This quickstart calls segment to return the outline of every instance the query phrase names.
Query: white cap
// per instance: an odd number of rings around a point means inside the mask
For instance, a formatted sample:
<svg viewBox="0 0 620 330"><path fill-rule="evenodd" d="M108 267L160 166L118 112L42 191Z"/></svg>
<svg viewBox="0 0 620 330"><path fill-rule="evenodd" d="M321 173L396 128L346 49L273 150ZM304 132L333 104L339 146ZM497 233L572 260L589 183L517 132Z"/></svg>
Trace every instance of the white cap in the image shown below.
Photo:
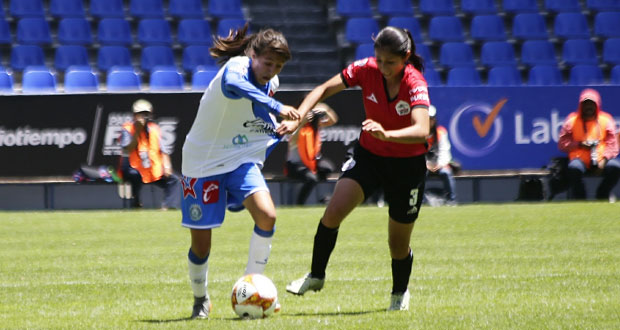
<svg viewBox="0 0 620 330"><path fill-rule="evenodd" d="M435 117L436 115L436 108L432 105L430 105L428 111L429 117Z"/></svg>
<svg viewBox="0 0 620 330"><path fill-rule="evenodd" d="M139 99L133 103L133 113L145 112L149 112L152 113L152 104L148 101L143 99Z"/></svg>

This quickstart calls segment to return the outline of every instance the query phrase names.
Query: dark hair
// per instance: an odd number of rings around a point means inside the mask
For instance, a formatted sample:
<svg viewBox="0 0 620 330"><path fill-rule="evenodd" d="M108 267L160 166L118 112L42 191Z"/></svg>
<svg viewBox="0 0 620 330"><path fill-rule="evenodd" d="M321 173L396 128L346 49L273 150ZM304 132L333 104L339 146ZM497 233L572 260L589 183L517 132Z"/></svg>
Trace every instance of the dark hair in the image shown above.
<svg viewBox="0 0 620 330"><path fill-rule="evenodd" d="M224 38L219 36L214 38L214 46L209 49L211 56L217 59L219 63L223 63L232 57L242 55L248 55L248 50L253 50L257 56L269 51L274 53L281 57L284 61L290 60L292 56L285 38L280 32L270 29L260 30L258 33L247 35L248 23L245 23L244 27L236 30L230 29L228 36Z"/></svg>
<svg viewBox="0 0 620 330"><path fill-rule="evenodd" d="M405 57L408 51L412 51L408 61L419 71L423 73L424 67L424 60L416 52L416 47L410 32L406 29L397 28L397 27L388 26L383 28L374 39L374 49L383 49L388 51L393 54Z"/></svg>

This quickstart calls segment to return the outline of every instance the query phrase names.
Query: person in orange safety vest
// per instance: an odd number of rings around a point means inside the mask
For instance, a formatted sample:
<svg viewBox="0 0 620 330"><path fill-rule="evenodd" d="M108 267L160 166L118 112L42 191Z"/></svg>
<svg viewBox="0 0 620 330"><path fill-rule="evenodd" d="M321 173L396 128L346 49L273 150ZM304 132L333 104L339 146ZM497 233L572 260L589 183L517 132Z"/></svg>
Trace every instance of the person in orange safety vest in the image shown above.
<svg viewBox="0 0 620 330"><path fill-rule="evenodd" d="M300 128L293 134L288 142L288 152L285 173L289 178L301 180L303 185L296 199L296 204L301 205L305 204L313 188L317 185L319 181L324 181L329 173L334 172L334 165L326 159L321 159L321 151L320 128L334 125L338 121L338 117L331 107L323 103L318 103L313 110L309 111L305 119L305 123L300 124Z"/></svg>
<svg viewBox="0 0 620 330"><path fill-rule="evenodd" d="M568 175L570 186L570 197L576 199L585 199L586 195L583 176L586 172L602 173L603 178L597 189L596 194L596 199L611 199L610 194L620 177L620 162L616 158L618 154L618 141L616 137L616 123L610 114L602 110L600 94L596 90L587 88L581 92L578 109L567 116L560 131L558 145L559 149L567 153L569 158Z"/></svg>
<svg viewBox="0 0 620 330"><path fill-rule="evenodd" d="M123 151L121 158L121 174L123 179L131 184L133 197L131 207L141 207L140 194L142 185L152 183L164 189L164 200L162 204L163 209L180 207L179 191L180 191L179 179L173 172L169 155L162 149L160 126L152 120L153 107L150 102L142 99L133 102L133 121L123 124L120 141Z"/></svg>

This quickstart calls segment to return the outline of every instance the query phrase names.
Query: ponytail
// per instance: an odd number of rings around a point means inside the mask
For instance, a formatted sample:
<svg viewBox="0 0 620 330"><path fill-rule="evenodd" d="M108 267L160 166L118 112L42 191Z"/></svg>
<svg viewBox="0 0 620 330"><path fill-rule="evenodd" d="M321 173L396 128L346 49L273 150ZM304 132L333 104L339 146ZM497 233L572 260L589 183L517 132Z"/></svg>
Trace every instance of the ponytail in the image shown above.
<svg viewBox="0 0 620 330"><path fill-rule="evenodd" d="M407 29L403 29L403 30L407 35L410 41L410 46L411 54L409 58L409 61L418 71L423 72L424 70L424 59L416 53L416 46L413 39L411 32Z"/></svg>

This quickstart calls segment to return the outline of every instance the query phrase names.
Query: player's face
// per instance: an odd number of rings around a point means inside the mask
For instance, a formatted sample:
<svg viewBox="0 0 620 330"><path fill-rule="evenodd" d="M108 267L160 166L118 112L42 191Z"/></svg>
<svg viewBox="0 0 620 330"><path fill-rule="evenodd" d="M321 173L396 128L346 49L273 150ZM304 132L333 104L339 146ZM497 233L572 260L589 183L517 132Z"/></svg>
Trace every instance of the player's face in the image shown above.
<svg viewBox="0 0 620 330"><path fill-rule="evenodd" d="M402 71L404 67L407 59L382 49L375 49L375 56L378 68L386 80L388 80L391 78L396 78Z"/></svg>
<svg viewBox="0 0 620 330"><path fill-rule="evenodd" d="M276 75L281 71L286 61L280 56L273 52L268 51L258 55L252 54L252 70L254 74L254 77L260 85L264 85Z"/></svg>

